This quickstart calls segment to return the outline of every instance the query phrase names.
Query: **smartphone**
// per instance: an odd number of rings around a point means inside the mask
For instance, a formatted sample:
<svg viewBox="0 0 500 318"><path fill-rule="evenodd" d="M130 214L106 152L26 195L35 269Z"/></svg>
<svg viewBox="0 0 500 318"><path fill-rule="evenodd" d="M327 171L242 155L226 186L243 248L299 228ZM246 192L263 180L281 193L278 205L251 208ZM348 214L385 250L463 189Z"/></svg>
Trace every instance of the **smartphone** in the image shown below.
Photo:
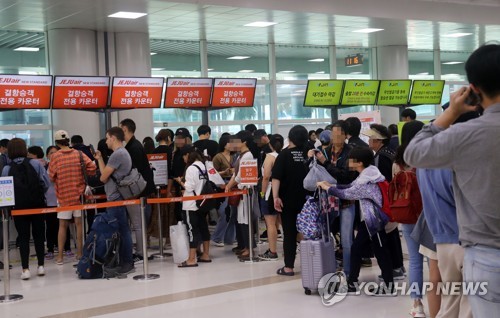
<svg viewBox="0 0 500 318"><path fill-rule="evenodd" d="M89 144L89 147L92 154L95 154L95 150L92 144Z"/></svg>
<svg viewBox="0 0 500 318"><path fill-rule="evenodd" d="M469 94L466 99L465 102L467 105L475 106L481 103L481 96L477 94L471 89Z"/></svg>

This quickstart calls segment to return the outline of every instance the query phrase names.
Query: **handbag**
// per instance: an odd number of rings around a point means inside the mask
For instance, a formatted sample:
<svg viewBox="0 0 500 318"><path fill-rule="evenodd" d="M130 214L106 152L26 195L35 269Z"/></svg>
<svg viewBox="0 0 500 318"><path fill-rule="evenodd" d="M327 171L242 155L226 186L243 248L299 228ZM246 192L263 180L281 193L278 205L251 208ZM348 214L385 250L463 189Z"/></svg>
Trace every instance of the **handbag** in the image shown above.
<svg viewBox="0 0 500 318"><path fill-rule="evenodd" d="M242 198L242 195L235 195L233 196L229 196L228 199L228 205L230 206L237 207L239 204ZM239 190L236 188L234 188L230 190L233 191Z"/></svg>
<svg viewBox="0 0 500 318"><path fill-rule="evenodd" d="M170 238L174 263L180 264L188 259L189 255L189 243L187 230L185 225L180 221L175 225L170 226Z"/></svg>
<svg viewBox="0 0 500 318"><path fill-rule="evenodd" d="M122 198L126 200L135 198L139 197L146 187L147 183L139 172L136 168L131 168L130 172L118 182L115 177L111 176L111 177L116 184L118 191L122 197Z"/></svg>
<svg viewBox="0 0 500 318"><path fill-rule="evenodd" d="M310 169L308 173L304 179L303 184L304 189L311 192L315 191L317 187L317 183L322 181L326 181L331 184L337 184L336 180L329 174L325 167L317 163L317 159L315 157L310 165Z"/></svg>

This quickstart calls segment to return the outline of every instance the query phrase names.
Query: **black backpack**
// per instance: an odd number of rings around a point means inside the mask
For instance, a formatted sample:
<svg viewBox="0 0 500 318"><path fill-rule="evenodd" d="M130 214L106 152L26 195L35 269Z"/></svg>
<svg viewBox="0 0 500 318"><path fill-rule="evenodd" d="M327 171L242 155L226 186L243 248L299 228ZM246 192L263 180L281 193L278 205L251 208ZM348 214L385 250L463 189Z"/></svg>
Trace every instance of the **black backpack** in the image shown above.
<svg viewBox="0 0 500 318"><path fill-rule="evenodd" d="M197 195L204 195L215 194L219 192L219 188L215 184L215 183L209 180L208 173L203 171L201 168L196 165L194 165L201 173L202 177L205 181L202 190L200 194L194 194ZM196 200L196 206L200 209L198 211L207 212L213 209L218 209L220 206L220 200L216 198L212 199Z"/></svg>
<svg viewBox="0 0 500 318"><path fill-rule="evenodd" d="M29 158L25 158L22 163L18 164L14 162L10 162L9 176L13 177L14 185L15 203L16 201L15 209L23 209L42 208L46 207L46 201L43 187L37 172L31 164Z"/></svg>

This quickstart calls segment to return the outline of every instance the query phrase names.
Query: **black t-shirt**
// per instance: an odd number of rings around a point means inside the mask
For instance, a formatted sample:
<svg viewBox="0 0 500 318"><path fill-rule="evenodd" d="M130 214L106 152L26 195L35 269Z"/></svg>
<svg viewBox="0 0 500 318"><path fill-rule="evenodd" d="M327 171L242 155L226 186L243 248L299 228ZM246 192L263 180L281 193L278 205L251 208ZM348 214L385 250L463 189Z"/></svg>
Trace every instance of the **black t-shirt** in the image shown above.
<svg viewBox="0 0 500 318"><path fill-rule="evenodd" d="M275 161L272 171L272 175L273 179L280 180L280 184L279 197L282 199L285 210L295 213L299 213L305 203L307 192L303 186L303 182L308 172L307 163L307 152L296 148L288 149L288 148L281 151Z"/></svg>
<svg viewBox="0 0 500 318"><path fill-rule="evenodd" d="M198 140L192 145L202 152L206 149L208 154L212 160L219 151L218 151L219 146L217 142L212 140L206 139L202 140Z"/></svg>
<svg viewBox="0 0 500 318"><path fill-rule="evenodd" d="M147 183L146 189L144 190L143 195L148 195L155 192L155 187L153 173L150 167L149 162L144 149L141 143L133 136L126 145L125 148L129 153L131 157L132 161L133 167L137 168L138 172L142 175L144 179Z"/></svg>

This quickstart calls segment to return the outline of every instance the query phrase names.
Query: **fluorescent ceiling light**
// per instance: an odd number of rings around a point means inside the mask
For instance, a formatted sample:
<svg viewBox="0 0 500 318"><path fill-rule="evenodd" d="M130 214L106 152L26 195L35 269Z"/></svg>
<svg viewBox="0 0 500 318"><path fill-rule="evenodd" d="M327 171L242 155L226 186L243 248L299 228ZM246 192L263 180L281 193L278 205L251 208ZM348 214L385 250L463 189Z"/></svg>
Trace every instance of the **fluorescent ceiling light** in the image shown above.
<svg viewBox="0 0 500 318"><path fill-rule="evenodd" d="M455 61L450 61L452 62L447 62L441 63L444 65L451 65L462 64L465 62Z"/></svg>
<svg viewBox="0 0 500 318"><path fill-rule="evenodd" d="M255 71L253 70L240 70L237 72L242 73L251 73Z"/></svg>
<svg viewBox="0 0 500 318"><path fill-rule="evenodd" d="M244 26L251 27L267 27L278 24L279 23L274 22L262 21L258 21L250 23L244 25Z"/></svg>
<svg viewBox="0 0 500 318"><path fill-rule="evenodd" d="M359 71L357 72L352 72L348 74L355 75L361 74L363 73Z"/></svg>
<svg viewBox="0 0 500 318"><path fill-rule="evenodd" d="M158 71L165 70L165 68L153 68L150 70L154 71Z"/></svg>
<svg viewBox="0 0 500 318"><path fill-rule="evenodd" d="M418 73L415 75L429 75L429 72L423 72L422 73Z"/></svg>
<svg viewBox="0 0 500 318"><path fill-rule="evenodd" d="M158 54L155 52L151 52L150 55L152 56Z"/></svg>
<svg viewBox="0 0 500 318"><path fill-rule="evenodd" d="M326 60L323 58L315 58L317 59L313 59L307 60L310 62L323 62Z"/></svg>
<svg viewBox="0 0 500 318"><path fill-rule="evenodd" d="M109 14L108 17L115 18L136 19L147 15L147 13L131 12L120 11L110 15Z"/></svg>
<svg viewBox="0 0 500 318"><path fill-rule="evenodd" d="M19 47L13 50L16 51L20 51L33 52L37 52L41 49L38 48L32 47Z"/></svg>
<svg viewBox="0 0 500 318"><path fill-rule="evenodd" d="M317 74L325 74L325 71L319 71L317 72L315 73Z"/></svg>
<svg viewBox="0 0 500 318"><path fill-rule="evenodd" d="M295 71L291 70L287 70L283 71L278 72L280 73L295 73Z"/></svg>
<svg viewBox="0 0 500 318"><path fill-rule="evenodd" d="M38 73L33 71L19 71L19 73L18 71L19 75L38 75Z"/></svg>
<svg viewBox="0 0 500 318"><path fill-rule="evenodd" d="M370 33L382 31L385 29L371 28L364 28L366 29L361 29L353 31L351 32L356 33Z"/></svg>
<svg viewBox="0 0 500 318"><path fill-rule="evenodd" d="M214 69L210 68L208 69L206 70L208 71L214 71Z"/></svg>
<svg viewBox="0 0 500 318"><path fill-rule="evenodd" d="M233 57L229 57L226 59L235 60L242 60L250 58L250 56L231 56Z"/></svg>
<svg viewBox="0 0 500 318"><path fill-rule="evenodd" d="M474 33L453 33L449 34L443 35L443 37L447 37L456 38L472 35Z"/></svg>

